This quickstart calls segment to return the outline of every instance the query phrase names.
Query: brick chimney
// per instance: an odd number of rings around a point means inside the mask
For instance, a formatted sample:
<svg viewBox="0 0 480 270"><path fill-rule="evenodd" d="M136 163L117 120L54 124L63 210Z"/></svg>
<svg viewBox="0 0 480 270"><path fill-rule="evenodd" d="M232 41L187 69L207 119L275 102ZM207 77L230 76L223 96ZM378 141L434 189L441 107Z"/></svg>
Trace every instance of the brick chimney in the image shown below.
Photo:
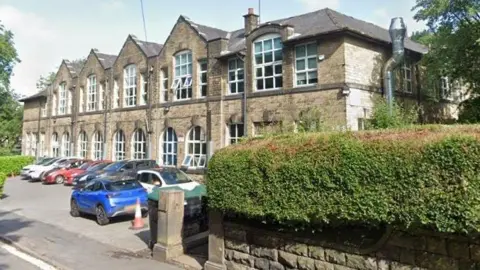
<svg viewBox="0 0 480 270"><path fill-rule="evenodd" d="M248 14L244 15L245 27L245 34L246 36L250 34L254 29L258 27L259 15L255 14L253 8L249 8L248 10Z"/></svg>

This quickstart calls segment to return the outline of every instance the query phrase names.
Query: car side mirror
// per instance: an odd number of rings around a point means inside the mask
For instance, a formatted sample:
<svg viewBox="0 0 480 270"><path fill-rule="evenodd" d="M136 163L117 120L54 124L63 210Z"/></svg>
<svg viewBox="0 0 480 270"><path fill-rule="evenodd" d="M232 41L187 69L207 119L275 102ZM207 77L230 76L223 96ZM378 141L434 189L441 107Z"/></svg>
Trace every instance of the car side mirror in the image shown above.
<svg viewBox="0 0 480 270"><path fill-rule="evenodd" d="M126 169L122 168L118 171L121 172L125 172L125 170Z"/></svg>

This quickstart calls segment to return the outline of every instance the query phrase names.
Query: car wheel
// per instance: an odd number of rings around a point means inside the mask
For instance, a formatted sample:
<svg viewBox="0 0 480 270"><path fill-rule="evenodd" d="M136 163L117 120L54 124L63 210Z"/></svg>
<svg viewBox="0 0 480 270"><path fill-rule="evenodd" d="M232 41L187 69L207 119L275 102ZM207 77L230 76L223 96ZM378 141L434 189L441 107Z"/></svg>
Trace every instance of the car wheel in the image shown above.
<svg viewBox="0 0 480 270"><path fill-rule="evenodd" d="M109 222L110 221L103 207L104 206L98 205L96 209L96 215L97 223L102 226L107 225Z"/></svg>
<svg viewBox="0 0 480 270"><path fill-rule="evenodd" d="M72 217L79 217L80 215L80 213L78 205L75 199L72 199L71 202L71 208L70 213Z"/></svg>
<svg viewBox="0 0 480 270"><path fill-rule="evenodd" d="M62 175L59 175L55 177L55 182L58 184L63 184L65 179L64 178Z"/></svg>

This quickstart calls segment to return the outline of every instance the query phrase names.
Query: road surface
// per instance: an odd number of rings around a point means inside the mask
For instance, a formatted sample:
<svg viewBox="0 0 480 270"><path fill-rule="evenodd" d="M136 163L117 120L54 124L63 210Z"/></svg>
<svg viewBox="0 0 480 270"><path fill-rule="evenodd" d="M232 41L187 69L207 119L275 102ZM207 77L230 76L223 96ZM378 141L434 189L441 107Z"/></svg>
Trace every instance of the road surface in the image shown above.
<svg viewBox="0 0 480 270"><path fill-rule="evenodd" d="M14 247L0 242L0 269L5 270L40 270L55 270L55 268L27 254L20 251Z"/></svg>

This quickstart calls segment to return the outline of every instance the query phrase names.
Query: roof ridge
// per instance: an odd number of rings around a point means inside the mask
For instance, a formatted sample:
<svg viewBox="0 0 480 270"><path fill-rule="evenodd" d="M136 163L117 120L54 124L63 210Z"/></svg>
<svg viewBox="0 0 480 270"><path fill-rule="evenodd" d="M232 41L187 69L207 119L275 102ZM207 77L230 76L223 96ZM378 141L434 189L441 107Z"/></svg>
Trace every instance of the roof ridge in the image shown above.
<svg viewBox="0 0 480 270"><path fill-rule="evenodd" d="M340 29L345 28L345 26L339 24L335 17L334 18L334 14L331 12L334 11L328 8L325 8L324 10L328 17L336 27Z"/></svg>

